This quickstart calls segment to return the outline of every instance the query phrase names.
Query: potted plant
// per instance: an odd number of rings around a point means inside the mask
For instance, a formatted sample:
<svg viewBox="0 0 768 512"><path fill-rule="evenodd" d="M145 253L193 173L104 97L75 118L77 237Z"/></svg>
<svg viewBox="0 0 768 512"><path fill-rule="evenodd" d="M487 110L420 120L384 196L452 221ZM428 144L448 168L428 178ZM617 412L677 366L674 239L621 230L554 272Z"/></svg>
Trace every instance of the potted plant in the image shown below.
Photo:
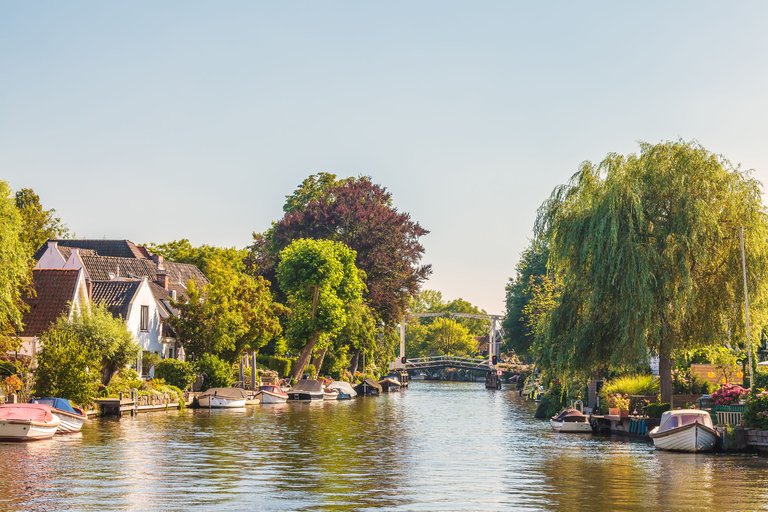
<svg viewBox="0 0 768 512"><path fill-rule="evenodd" d="M608 395L607 399L609 407L609 414L615 416L628 417L629 399L627 395L622 395L618 393L614 394Z"/></svg>

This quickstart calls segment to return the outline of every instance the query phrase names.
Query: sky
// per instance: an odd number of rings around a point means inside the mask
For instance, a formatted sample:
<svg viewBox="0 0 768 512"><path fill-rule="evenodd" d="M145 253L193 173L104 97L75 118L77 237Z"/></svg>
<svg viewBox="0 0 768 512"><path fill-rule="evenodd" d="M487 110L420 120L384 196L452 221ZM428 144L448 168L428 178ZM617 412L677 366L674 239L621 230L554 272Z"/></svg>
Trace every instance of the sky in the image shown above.
<svg viewBox="0 0 768 512"><path fill-rule="evenodd" d="M441 291L445 299L463 298L493 314L504 314L505 286L531 236L537 209L556 186L567 182L584 160L599 161L610 153L636 153L639 141L695 140L768 183L768 40L764 35L768 2L539 2L374 1L268 2L239 1L23 2L0 1L0 177L15 190L31 187L79 238L112 238L155 244L188 237L193 244L243 247L282 216L283 201L307 176L325 171L341 177L367 175L392 193L395 206L427 229L423 262L433 265L433 275L424 287Z"/></svg>

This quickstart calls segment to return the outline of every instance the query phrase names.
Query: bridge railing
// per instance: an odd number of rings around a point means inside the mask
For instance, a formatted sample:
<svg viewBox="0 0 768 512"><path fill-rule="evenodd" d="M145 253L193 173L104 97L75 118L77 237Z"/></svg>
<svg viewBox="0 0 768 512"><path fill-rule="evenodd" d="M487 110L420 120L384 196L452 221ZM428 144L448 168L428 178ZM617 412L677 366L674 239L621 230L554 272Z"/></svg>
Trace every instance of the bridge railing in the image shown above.
<svg viewBox="0 0 768 512"><path fill-rule="evenodd" d="M454 366L462 368L480 369L489 365L488 359L477 359L468 357L452 356L434 356L432 357L416 358L408 359L405 365L405 369L415 369L440 366Z"/></svg>

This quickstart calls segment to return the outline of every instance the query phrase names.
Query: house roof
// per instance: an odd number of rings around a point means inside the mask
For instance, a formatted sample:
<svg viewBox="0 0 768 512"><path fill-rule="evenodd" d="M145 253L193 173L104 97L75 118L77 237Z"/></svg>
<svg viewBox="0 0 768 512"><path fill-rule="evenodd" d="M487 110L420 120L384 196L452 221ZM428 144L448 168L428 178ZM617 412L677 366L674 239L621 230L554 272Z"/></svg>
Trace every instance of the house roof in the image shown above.
<svg viewBox="0 0 768 512"><path fill-rule="evenodd" d="M73 247L59 246L57 244L57 249L66 262L69 259L73 250L78 249L80 255L96 255L96 251L88 249L74 248Z"/></svg>
<svg viewBox="0 0 768 512"><path fill-rule="evenodd" d="M71 269L34 269L33 274L33 288L36 293L36 297L28 297L24 299L29 309L23 316L24 329L19 335L23 337L37 337L47 330L62 314L68 314L70 310L70 304L75 298L78 282L79 270Z"/></svg>
<svg viewBox="0 0 768 512"><path fill-rule="evenodd" d="M128 240L83 240L65 239L63 240L49 240L57 242L60 252L63 247L86 249L95 251L99 256L108 256L140 259L145 257L143 252L132 242ZM47 248L49 243L45 242L34 254L34 259L38 261ZM64 257L68 258L69 254Z"/></svg>
<svg viewBox="0 0 768 512"><path fill-rule="evenodd" d="M133 298L136 294L142 282L139 278L129 280L112 280L100 281L92 280L92 291L91 298L94 303L104 303L112 314L126 319L130 308L130 304Z"/></svg>

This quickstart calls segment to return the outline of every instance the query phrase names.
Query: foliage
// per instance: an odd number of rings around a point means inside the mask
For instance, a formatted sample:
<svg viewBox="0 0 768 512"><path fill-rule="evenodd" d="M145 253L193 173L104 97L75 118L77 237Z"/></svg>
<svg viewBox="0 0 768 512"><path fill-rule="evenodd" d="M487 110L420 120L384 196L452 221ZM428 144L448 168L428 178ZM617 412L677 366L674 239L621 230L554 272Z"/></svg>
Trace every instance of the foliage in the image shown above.
<svg viewBox="0 0 768 512"><path fill-rule="evenodd" d="M616 408L622 410L628 410L630 401L627 394L614 393L612 394L607 394L605 398L606 403L609 408Z"/></svg>
<svg viewBox="0 0 768 512"><path fill-rule="evenodd" d="M755 389L759 388L762 389L768 389L768 368L759 366L754 370L754 383L752 383L752 388Z"/></svg>
<svg viewBox="0 0 768 512"><path fill-rule="evenodd" d="M649 418L660 418L663 413L671 409L671 403L662 403L658 402L648 404L646 408L646 413Z"/></svg>
<svg viewBox="0 0 768 512"><path fill-rule="evenodd" d="M300 239L295 241L280 253L281 261L277 271L281 288L288 294L288 303L292 311L289 319L288 337L296 342L303 343L303 347L290 376L296 378L301 374L315 346L322 337L321 345L330 337L340 332L346 324L348 307L361 301L363 285L360 278L360 273L355 266L355 252L341 243L325 240Z"/></svg>
<svg viewBox="0 0 768 512"><path fill-rule="evenodd" d="M336 181L333 175L309 178L310 183L305 182L295 194L295 202L290 197L285 207L286 215L264 234L254 236L254 243L250 248L251 254L247 262L251 272L261 275L274 283L281 251L296 240L307 238L340 242L357 252L356 265L365 272L365 299L378 318L393 325L401 319L410 298L418 292L419 287L431 273L431 267L419 265L424 249L418 239L428 233L406 213L399 212L392 205L391 194L365 177ZM280 282L281 293L288 293Z"/></svg>
<svg viewBox="0 0 768 512"><path fill-rule="evenodd" d="M745 402L745 411L742 418L743 423L746 427L755 428L761 430L768 430L768 391L761 389L753 391Z"/></svg>
<svg viewBox="0 0 768 512"><path fill-rule="evenodd" d="M715 385L708 381L693 374L688 370L679 368L672 371L672 388L674 394L709 394L715 389Z"/></svg>
<svg viewBox="0 0 768 512"><path fill-rule="evenodd" d="M416 325L408 327L410 342L406 353L413 357L424 357L440 355L473 356L477 351L477 344L466 327L454 320L438 317L429 326Z"/></svg>
<svg viewBox="0 0 768 512"><path fill-rule="evenodd" d="M505 340L507 348L511 348L519 355L528 354L534 341L534 335L538 318L532 323L533 315L531 315L532 309L529 305L533 297L534 285L546 277L549 248L545 240L539 240L531 241L523 252L516 266L516 275L514 279L510 278L506 288L506 314L502 324L505 331Z"/></svg>
<svg viewBox="0 0 768 512"><path fill-rule="evenodd" d="M748 390L736 385L730 384L724 384L717 390L711 394L711 397L714 401L715 405L730 405L741 400L742 396L746 394Z"/></svg>
<svg viewBox="0 0 768 512"><path fill-rule="evenodd" d="M448 318L450 313L473 314L486 314L486 311L475 306L461 298L448 302L444 301L441 292L427 289L422 291L410 300L409 307L409 313L448 313L444 318ZM471 336L480 336L487 335L489 329L488 320L482 319L455 317L450 318L465 327ZM422 317L417 319L418 324L428 326L440 317Z"/></svg>
<svg viewBox="0 0 768 512"><path fill-rule="evenodd" d="M53 327L41 336L42 349L37 356L37 367L35 371L34 395L42 397L47 396L65 398L79 404L90 404L98 394L99 378L102 356L96 348L90 345L78 329L64 327Z"/></svg>
<svg viewBox="0 0 768 512"><path fill-rule="evenodd" d="M545 328L535 331L542 364L557 374L589 370L597 365L641 362L649 352L660 355L661 393L665 401L671 394L670 356L674 351L719 344L728 339L733 346L745 340L739 226L744 226L753 329L755 335L761 332L765 323L768 262L768 226L759 182L721 157L711 154L699 145L680 141L655 144L640 143L640 155L610 155L598 166L586 161L568 185L558 187L540 209L536 224L536 236L550 243L549 267L563 280L556 307L546 315Z"/></svg>
<svg viewBox="0 0 768 512"><path fill-rule="evenodd" d="M161 360L155 365L155 379L161 379L170 385L183 390L188 388L196 379L195 365L191 363L171 358Z"/></svg>
<svg viewBox="0 0 768 512"><path fill-rule="evenodd" d="M89 310L75 311L71 322L64 316L60 317L55 325L55 329L63 332L74 331L88 348L95 351L101 355L101 383L106 386L117 371L131 362L138 356L140 348L134 340L123 319L114 317L104 304L92 304Z"/></svg>
<svg viewBox="0 0 768 512"><path fill-rule="evenodd" d="M39 196L31 189L24 188L15 193L15 204L21 216L22 224L21 240L26 245L29 257L49 239L63 239L69 237L69 231L61 222L60 218L54 216L56 209L44 210L40 202Z"/></svg>
<svg viewBox="0 0 768 512"><path fill-rule="evenodd" d="M159 355L151 351L142 351L142 370L144 374L148 374L152 366L156 366L161 360Z"/></svg>
<svg viewBox="0 0 768 512"><path fill-rule="evenodd" d="M16 374L16 367L12 362L0 360L0 378L4 375L8 376Z"/></svg>
<svg viewBox="0 0 768 512"><path fill-rule="evenodd" d="M317 374L317 370L314 365L310 364L306 364L304 368L302 375L307 375L312 379L316 378L318 376Z"/></svg>
<svg viewBox="0 0 768 512"><path fill-rule="evenodd" d="M5 394L15 393L20 390L23 386L23 382L16 375L12 375L2 380Z"/></svg>
<svg viewBox="0 0 768 512"><path fill-rule="evenodd" d="M572 401L577 400L583 400L581 385L569 386L559 382L554 382L542 396L535 413L535 417L540 418L548 418L571 406Z"/></svg>
<svg viewBox="0 0 768 512"><path fill-rule="evenodd" d="M192 246L187 238L160 244L148 244L147 248L154 254L161 255L164 259L169 261L194 265L207 276L211 270L208 266L215 261L219 265L224 265L236 271L240 272L244 270L244 260L248 254L247 249L226 248L204 245L197 247Z"/></svg>
<svg viewBox="0 0 768 512"><path fill-rule="evenodd" d="M659 392L659 381L652 375L632 375L619 377L605 383L601 391L605 395L621 394L622 395L657 395Z"/></svg>
<svg viewBox="0 0 768 512"><path fill-rule="evenodd" d="M281 378L289 375L292 366L294 362L293 359L275 356L257 355L257 363L261 364L272 370L276 371Z"/></svg>
<svg viewBox="0 0 768 512"><path fill-rule="evenodd" d="M141 379L136 371L128 368L122 368L115 376L108 387L104 388L101 394L102 397L118 397L121 392L125 396L129 396L132 390L136 390L138 396L142 396L165 393L174 394L181 410L185 405L182 391L177 387L167 383L162 379L157 378L150 381L145 381Z"/></svg>
<svg viewBox="0 0 768 512"><path fill-rule="evenodd" d="M172 304L179 309L179 314L168 319L187 355L197 359L205 354L215 354L230 362L236 361L242 353L258 349L281 332L278 316L287 312L283 306L274 302L267 282L261 277L254 278L236 271L216 258L208 263L209 283L199 290L193 281L188 282L187 297L181 297Z"/></svg>
<svg viewBox="0 0 768 512"><path fill-rule="evenodd" d="M203 375L202 391L204 391L210 388L229 387L236 381L234 368L232 364L212 354L203 354L195 363L197 372Z"/></svg>
<svg viewBox="0 0 768 512"><path fill-rule="evenodd" d="M10 195L12 191L5 181L0 180L0 259L1 263L0 268L0 313L0 353L14 350L19 347L20 339L15 337L15 333L22 330L22 315L27 307L23 300L24 292L34 293L29 286L31 282L30 261L28 246L22 239L24 235L24 226L19 211Z"/></svg>

